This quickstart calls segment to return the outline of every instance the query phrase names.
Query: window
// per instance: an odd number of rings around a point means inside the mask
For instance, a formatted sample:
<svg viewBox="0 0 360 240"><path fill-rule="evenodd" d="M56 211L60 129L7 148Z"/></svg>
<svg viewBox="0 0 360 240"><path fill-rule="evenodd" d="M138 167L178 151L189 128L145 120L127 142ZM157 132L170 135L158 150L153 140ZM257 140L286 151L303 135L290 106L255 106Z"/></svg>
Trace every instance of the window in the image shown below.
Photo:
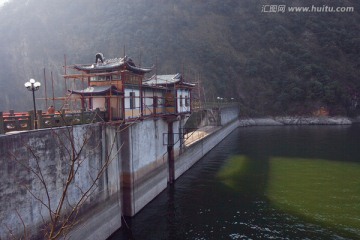
<svg viewBox="0 0 360 240"><path fill-rule="evenodd" d="M112 75L112 80L121 80L121 75Z"/></svg>
<svg viewBox="0 0 360 240"><path fill-rule="evenodd" d="M184 96L180 95L180 107L184 106L183 105L183 97Z"/></svg>
<svg viewBox="0 0 360 240"><path fill-rule="evenodd" d="M135 97L135 92L130 92L130 100L129 98L130 102L130 109L135 109L136 108Z"/></svg>
<svg viewBox="0 0 360 240"><path fill-rule="evenodd" d="M136 75L131 74L127 74L124 82L127 84L130 84L137 85L141 84L141 77L140 77Z"/></svg>
<svg viewBox="0 0 360 240"><path fill-rule="evenodd" d="M90 77L90 81L110 81L111 76L106 76L102 75L100 76L94 76Z"/></svg>
<svg viewBox="0 0 360 240"><path fill-rule="evenodd" d="M190 104L189 105L189 100L188 96L185 96L185 105L187 108Z"/></svg>

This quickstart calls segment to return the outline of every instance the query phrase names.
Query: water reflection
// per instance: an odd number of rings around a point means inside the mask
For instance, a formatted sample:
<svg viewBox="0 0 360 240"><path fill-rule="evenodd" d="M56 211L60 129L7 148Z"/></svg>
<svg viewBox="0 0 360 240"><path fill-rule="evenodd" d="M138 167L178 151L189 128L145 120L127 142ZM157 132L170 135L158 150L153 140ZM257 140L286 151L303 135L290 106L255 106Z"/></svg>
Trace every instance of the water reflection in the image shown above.
<svg viewBox="0 0 360 240"><path fill-rule="evenodd" d="M269 168L269 161L260 157L256 158L252 158L247 156L241 155L236 156L232 156L217 174L218 178L226 185L231 188L248 196L257 196L262 195L266 191L268 182Z"/></svg>

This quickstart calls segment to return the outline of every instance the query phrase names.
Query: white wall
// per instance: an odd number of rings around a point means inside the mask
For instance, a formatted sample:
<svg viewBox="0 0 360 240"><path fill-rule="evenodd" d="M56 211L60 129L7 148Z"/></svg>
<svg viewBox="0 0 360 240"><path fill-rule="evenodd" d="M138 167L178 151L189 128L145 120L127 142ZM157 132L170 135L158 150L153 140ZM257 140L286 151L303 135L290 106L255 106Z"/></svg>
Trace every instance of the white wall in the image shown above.
<svg viewBox="0 0 360 240"><path fill-rule="evenodd" d="M190 110L190 91L188 90L182 89L178 89L177 92L177 112L180 113L185 112L189 112ZM186 107L185 100L187 96L189 105L187 106ZM182 96L182 98L179 97ZM182 104L180 103L181 101L182 103Z"/></svg>
<svg viewBox="0 0 360 240"><path fill-rule="evenodd" d="M94 109L98 108L102 111L105 111L105 98L103 97L93 97L92 100L92 109Z"/></svg>

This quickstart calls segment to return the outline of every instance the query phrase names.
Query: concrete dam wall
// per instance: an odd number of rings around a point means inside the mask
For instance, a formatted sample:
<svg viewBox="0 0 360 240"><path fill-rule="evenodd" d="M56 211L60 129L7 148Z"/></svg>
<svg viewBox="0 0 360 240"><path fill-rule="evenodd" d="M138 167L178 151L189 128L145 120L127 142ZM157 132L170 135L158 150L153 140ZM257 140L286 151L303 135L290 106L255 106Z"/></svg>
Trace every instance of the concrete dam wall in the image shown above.
<svg viewBox="0 0 360 240"><path fill-rule="evenodd" d="M12 236L26 235L41 239L42 228L50 229L55 217L54 213L62 202L62 213L65 217L71 214L75 206L81 206L80 210L69 217L70 220L76 219L78 224L73 229L69 220L71 230L68 234L69 239L106 239L121 226L121 216L133 216L167 187L168 183L174 181L239 125L237 108L225 108L218 111L220 126L213 127L210 133L191 144L187 144L182 132L187 118L183 116L171 119L150 119L128 124L102 123L24 132L0 136L0 172L0 223L0 239L7 239ZM68 185L67 194L64 198L63 192L70 175L74 180Z"/></svg>
<svg viewBox="0 0 360 240"><path fill-rule="evenodd" d="M116 155L111 148L113 140L118 142L118 138L112 138L117 131L114 127L97 124L25 132L0 136L0 161L1 167L0 178L1 182L0 189L0 229L0 239L10 239L13 234L16 239L20 239L19 235L27 235L28 240L31 236L42 239L40 233L43 228L49 229L57 208L62 204L62 214L66 217L76 205L81 206L81 211L74 213L73 217L79 216L81 221L97 216L100 220L103 215L107 218L106 222L98 222L96 227L107 236L113 232L109 229L120 227L121 223L121 215L112 214L116 212L121 213L121 164L120 155ZM75 180L68 186L67 195L63 198L63 192L70 175ZM103 175L96 177L107 161L108 155L112 157ZM75 168L71 170L70 166L73 159L75 163ZM91 187L97 177L96 186ZM71 226L72 222L68 222L67 227ZM102 205L108 206L104 209Z"/></svg>

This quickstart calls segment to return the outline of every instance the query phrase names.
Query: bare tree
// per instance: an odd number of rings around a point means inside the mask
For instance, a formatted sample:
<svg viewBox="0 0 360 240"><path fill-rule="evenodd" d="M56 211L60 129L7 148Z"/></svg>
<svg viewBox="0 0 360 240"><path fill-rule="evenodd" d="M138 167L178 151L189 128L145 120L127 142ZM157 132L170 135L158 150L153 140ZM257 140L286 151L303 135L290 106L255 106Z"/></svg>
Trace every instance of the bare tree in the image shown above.
<svg viewBox="0 0 360 240"><path fill-rule="evenodd" d="M68 238L69 231L75 227L79 222L79 213L81 213L83 206L90 203L90 198L95 195L97 190L102 183L102 178L113 159L117 156L121 148L117 143L116 136L119 131L115 130L114 139L105 147L103 133L104 129L96 131L95 125L84 125L82 126L69 126L61 128L48 130L51 134L51 143L47 142L43 143L40 148L36 148L33 144L26 143L24 147L28 155L27 159L15 151L10 154L13 161L24 170L29 173L29 181L21 185L33 199L38 206L38 212L41 224L41 237L44 239L51 239ZM31 239L38 230L29 229L28 222L16 208L16 214L20 221L23 229L20 239ZM44 159L43 154L47 147L56 147L51 150L56 159ZM19 239L19 233L14 232L14 226L7 226L10 238L15 239ZM102 159L96 163L89 163L89 159L98 157ZM59 178L52 176L55 172L60 172Z"/></svg>

